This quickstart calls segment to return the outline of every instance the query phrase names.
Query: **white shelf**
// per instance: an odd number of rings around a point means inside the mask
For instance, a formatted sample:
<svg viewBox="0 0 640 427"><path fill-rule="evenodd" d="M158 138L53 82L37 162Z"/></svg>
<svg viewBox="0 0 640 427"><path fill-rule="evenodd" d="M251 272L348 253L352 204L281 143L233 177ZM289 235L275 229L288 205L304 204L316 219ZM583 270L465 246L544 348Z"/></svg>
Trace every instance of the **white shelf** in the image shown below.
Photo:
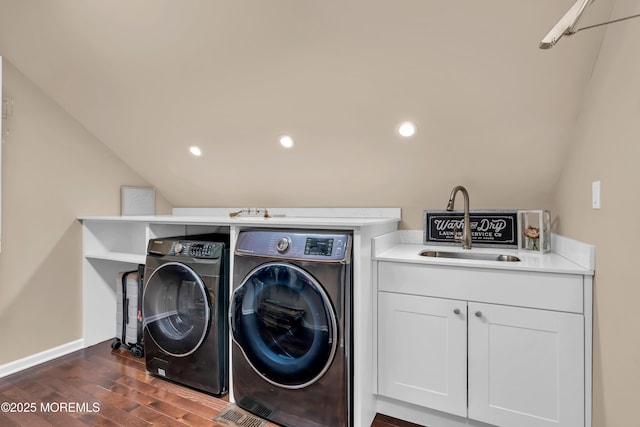
<svg viewBox="0 0 640 427"><path fill-rule="evenodd" d="M139 264L144 264L145 262L146 255L136 254L121 252L109 252L107 253L89 253L85 254L85 258L90 259L104 260L121 262Z"/></svg>
<svg viewBox="0 0 640 427"><path fill-rule="evenodd" d="M77 218L87 224L99 224L98 227L108 227L103 224L125 224L129 227L135 228L135 224L150 224L154 225L163 224L167 225L172 224L185 226L196 225L211 226L268 227L307 228L354 229L362 227L381 225L391 225L396 227L401 218L399 214L385 217L308 217L286 216L274 216L270 218L256 217L243 217L239 216L231 218L227 216L193 216L189 215L175 216L168 215L150 216L85 216Z"/></svg>

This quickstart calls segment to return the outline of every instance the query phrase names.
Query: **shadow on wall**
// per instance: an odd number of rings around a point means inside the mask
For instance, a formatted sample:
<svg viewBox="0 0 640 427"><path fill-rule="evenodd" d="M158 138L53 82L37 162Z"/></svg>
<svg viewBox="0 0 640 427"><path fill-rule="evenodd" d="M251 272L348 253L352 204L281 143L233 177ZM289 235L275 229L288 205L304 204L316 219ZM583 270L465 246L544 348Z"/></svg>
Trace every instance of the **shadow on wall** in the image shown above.
<svg viewBox="0 0 640 427"><path fill-rule="evenodd" d="M8 264L16 260L16 257L29 257L27 262L20 260L19 264L30 269L31 274L21 283L6 284L7 276L0 274L0 283L4 289L0 310L0 342L3 342L0 358L1 365L81 338L82 334L82 255L81 251L82 227L80 222L74 219L56 242L52 249L41 258L33 257L29 249L30 245L38 244L36 240L29 240L21 247L5 245L0 256L0 270L6 273Z"/></svg>

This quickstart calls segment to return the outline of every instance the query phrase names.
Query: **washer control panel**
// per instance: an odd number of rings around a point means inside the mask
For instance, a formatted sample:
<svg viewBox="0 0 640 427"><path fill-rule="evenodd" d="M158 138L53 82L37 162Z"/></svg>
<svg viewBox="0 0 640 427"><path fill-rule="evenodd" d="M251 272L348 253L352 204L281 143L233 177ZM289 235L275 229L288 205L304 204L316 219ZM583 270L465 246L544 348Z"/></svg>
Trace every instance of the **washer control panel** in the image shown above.
<svg viewBox="0 0 640 427"><path fill-rule="evenodd" d="M195 241L172 239L154 239L149 241L148 253L154 255L164 255L184 257L216 259L222 255L225 247L225 243L204 241Z"/></svg>
<svg viewBox="0 0 640 427"><path fill-rule="evenodd" d="M178 255L194 257L201 258L212 258L215 252L216 243L210 242L200 242L182 241L178 241L173 244L172 250L168 255Z"/></svg>
<svg viewBox="0 0 640 427"><path fill-rule="evenodd" d="M291 231L255 230L239 232L236 248L236 254L299 260L308 260L338 262L350 261L350 257L352 240L351 235L342 233L326 232Z"/></svg>

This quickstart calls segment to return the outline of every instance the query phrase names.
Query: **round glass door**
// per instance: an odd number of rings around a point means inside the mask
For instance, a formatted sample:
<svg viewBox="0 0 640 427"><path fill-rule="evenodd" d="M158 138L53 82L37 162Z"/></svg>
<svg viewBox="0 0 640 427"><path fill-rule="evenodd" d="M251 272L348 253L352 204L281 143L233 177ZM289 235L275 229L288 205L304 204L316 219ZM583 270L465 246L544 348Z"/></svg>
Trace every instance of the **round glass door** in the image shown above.
<svg viewBox="0 0 640 427"><path fill-rule="evenodd" d="M210 324L210 308L209 299L205 285L197 273L187 266L180 263L171 262L160 265L150 276L144 289L143 300L143 310L144 326L153 340L164 352L174 356L186 356L194 352L198 348L205 338Z"/></svg>
<svg viewBox="0 0 640 427"><path fill-rule="evenodd" d="M283 263L268 263L253 270L233 294L230 310L230 320L233 339L241 348L246 359L257 373L272 384L288 388L303 388L317 381L327 370L333 360L338 342L336 317L330 301L320 284L310 275L298 267Z"/></svg>

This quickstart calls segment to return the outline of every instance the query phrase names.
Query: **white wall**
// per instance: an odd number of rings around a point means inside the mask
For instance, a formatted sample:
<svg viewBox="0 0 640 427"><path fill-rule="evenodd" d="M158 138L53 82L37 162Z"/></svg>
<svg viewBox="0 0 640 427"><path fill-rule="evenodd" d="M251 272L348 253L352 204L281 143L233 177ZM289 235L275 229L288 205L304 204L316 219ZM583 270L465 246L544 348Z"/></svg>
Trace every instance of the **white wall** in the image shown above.
<svg viewBox="0 0 640 427"><path fill-rule="evenodd" d="M582 107L573 144L570 148L558 186L556 200L560 233L596 245L595 309L594 330L594 427L634 426L640 424L640 320L638 308L640 289L637 270L640 200L640 167L640 67L639 43L640 37L640 18L607 26L606 35ZM617 0L611 18L622 17L640 13L640 0ZM591 183L597 180L601 181L601 210L591 210Z"/></svg>
<svg viewBox="0 0 640 427"><path fill-rule="evenodd" d="M81 223L75 219L78 215L120 214L120 185L149 185L145 181L21 74L5 57L2 83L4 95L14 98L14 115L10 122L11 134L4 139L2 162L2 216L3 238L0 260L0 365L81 338ZM160 195L158 211L168 213L170 208Z"/></svg>

